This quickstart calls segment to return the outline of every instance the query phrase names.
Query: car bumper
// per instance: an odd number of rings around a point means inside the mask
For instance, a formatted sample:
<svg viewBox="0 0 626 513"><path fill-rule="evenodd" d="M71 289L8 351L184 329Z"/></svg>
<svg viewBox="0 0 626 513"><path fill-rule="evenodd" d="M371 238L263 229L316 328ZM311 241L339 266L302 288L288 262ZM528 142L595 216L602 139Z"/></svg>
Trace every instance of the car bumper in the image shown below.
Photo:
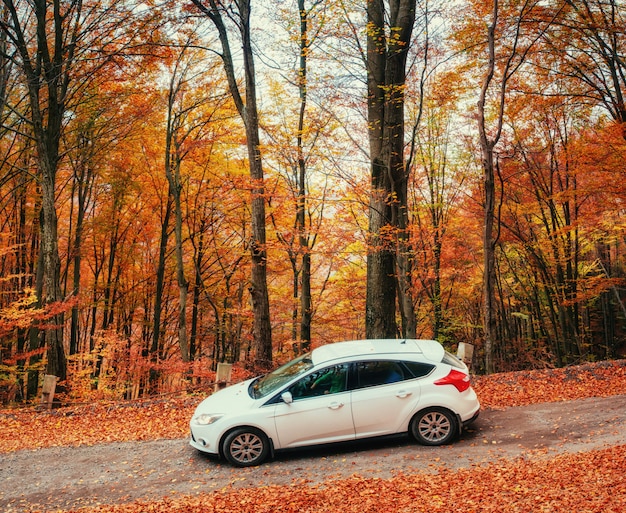
<svg viewBox="0 0 626 513"><path fill-rule="evenodd" d="M474 414L473 416L468 419L463 421L463 426L466 426L470 424L476 420L479 416L480 412L480 409L478 409Z"/></svg>
<svg viewBox="0 0 626 513"><path fill-rule="evenodd" d="M198 450L206 453L218 455L219 454L218 439L220 439L211 432L212 430L207 426L192 426L190 430L190 437L189 442L191 446Z"/></svg>
<svg viewBox="0 0 626 513"><path fill-rule="evenodd" d="M472 422L478 417L480 410L480 403L474 389L470 387L470 388L461 394L460 400L457 404L457 411L459 414L460 419L463 425L466 425Z"/></svg>

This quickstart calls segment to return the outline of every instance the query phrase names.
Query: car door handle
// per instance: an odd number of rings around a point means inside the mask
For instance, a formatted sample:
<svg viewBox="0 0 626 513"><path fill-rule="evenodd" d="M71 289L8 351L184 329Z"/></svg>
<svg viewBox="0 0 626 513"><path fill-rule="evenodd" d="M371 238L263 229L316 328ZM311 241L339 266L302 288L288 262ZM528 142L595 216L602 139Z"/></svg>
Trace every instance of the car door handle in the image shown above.
<svg viewBox="0 0 626 513"><path fill-rule="evenodd" d="M395 395L399 398L405 398L413 394L411 393L413 392L406 391L402 390L404 391L400 391Z"/></svg>
<svg viewBox="0 0 626 513"><path fill-rule="evenodd" d="M329 409L335 410L339 409L344 406L344 403L338 402L333 402L329 405Z"/></svg>

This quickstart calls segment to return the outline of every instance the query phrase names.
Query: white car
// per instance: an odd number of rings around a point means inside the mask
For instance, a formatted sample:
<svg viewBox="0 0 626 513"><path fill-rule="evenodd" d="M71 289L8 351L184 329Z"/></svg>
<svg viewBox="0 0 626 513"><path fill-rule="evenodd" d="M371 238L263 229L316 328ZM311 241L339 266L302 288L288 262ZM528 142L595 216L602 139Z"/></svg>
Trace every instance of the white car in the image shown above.
<svg viewBox="0 0 626 513"><path fill-rule="evenodd" d="M226 458L233 465L242 467L260 464L277 450L409 432L418 442L427 445L447 444L460 434L463 427L479 415L480 403L471 385L467 366L434 340L394 340L343 341L322 346L287 363L271 373L228 387L213 394L199 404L190 422L191 434L190 444L198 450Z"/></svg>

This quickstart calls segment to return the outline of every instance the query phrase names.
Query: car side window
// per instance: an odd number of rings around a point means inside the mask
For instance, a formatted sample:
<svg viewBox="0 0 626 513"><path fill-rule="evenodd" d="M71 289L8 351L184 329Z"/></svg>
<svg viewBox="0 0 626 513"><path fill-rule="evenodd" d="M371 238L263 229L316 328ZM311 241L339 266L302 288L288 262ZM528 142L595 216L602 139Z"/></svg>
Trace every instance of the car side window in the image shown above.
<svg viewBox="0 0 626 513"><path fill-rule="evenodd" d="M366 361L357 363L357 388L362 388L398 382L403 380L412 378L414 376L409 376L404 367L399 362L391 361Z"/></svg>
<svg viewBox="0 0 626 513"><path fill-rule="evenodd" d="M289 391L292 395L294 401L307 398L338 393L346 391L347 386L348 364L341 364L325 368L311 373L300 380L290 387Z"/></svg>
<svg viewBox="0 0 626 513"><path fill-rule="evenodd" d="M435 365L424 363L419 362L405 361L404 364L410 371L414 378L418 378L423 377L429 374L435 367Z"/></svg>

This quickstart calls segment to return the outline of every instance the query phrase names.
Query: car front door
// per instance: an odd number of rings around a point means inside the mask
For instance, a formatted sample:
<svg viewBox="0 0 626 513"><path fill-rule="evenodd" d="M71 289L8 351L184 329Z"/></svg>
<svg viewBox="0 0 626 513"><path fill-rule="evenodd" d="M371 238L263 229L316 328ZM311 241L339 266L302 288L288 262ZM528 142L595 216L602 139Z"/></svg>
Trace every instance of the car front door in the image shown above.
<svg viewBox="0 0 626 513"><path fill-rule="evenodd" d="M411 414L413 413L419 400L420 392L419 381L402 365L398 362L392 361L364 361L356 364L357 379L355 388L352 392L352 411L356 437L361 438L393 434L404 430Z"/></svg>
<svg viewBox="0 0 626 513"><path fill-rule="evenodd" d="M348 365L342 364L333 366L311 373L298 381L287 390L291 397L291 403L277 402L275 409L275 425L278 438L277 448L285 448L355 439L355 434L350 401L350 393L347 389Z"/></svg>

